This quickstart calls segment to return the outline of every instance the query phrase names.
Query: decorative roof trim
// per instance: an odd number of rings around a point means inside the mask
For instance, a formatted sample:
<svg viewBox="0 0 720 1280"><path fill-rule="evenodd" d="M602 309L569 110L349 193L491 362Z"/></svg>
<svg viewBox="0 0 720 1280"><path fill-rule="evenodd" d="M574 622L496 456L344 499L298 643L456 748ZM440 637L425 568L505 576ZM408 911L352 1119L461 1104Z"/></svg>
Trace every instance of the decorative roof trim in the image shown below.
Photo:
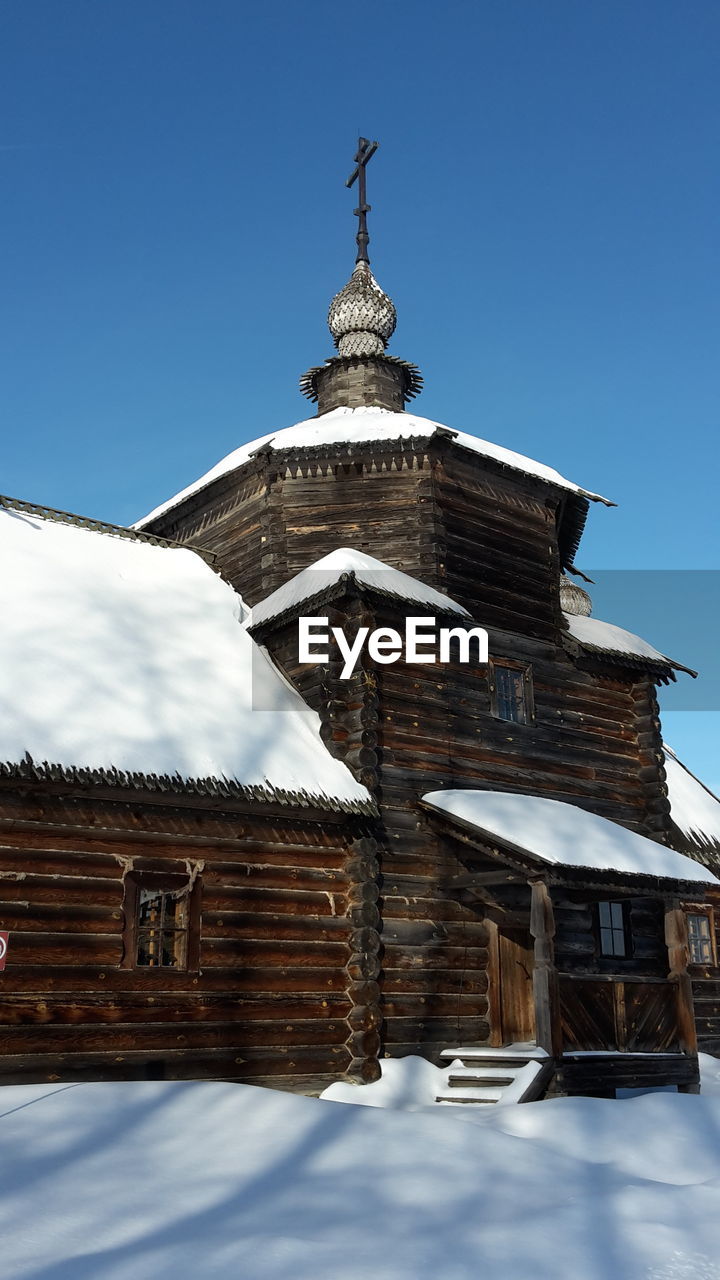
<svg viewBox="0 0 720 1280"><path fill-rule="evenodd" d="M697 679L698 672L673 660L666 658L654 659L650 657L595 645L589 642L580 640L569 632L563 632L561 637L564 647L574 654L576 647L586 656L599 661L606 661L611 664L640 670L653 672L659 676L662 683L676 682L675 671L681 671Z"/></svg>
<svg viewBox="0 0 720 1280"><path fill-rule="evenodd" d="M146 792L201 797L215 801L253 802L288 808L299 808L369 816L378 815L374 801L341 801L305 790L293 791L266 785L243 785L225 777L185 778L178 774L163 775L99 768L68 767L45 761L37 763L28 753L21 762L0 762L0 781L66 784L96 788L132 789Z"/></svg>
<svg viewBox="0 0 720 1280"><path fill-rule="evenodd" d="M440 607L436 608L428 602L423 603L414 598L358 580L355 570L347 570L338 575L337 579L311 595L305 597L282 611L253 624L251 611L251 617L245 628L256 639L289 622L295 616L314 608L322 602L329 602L340 598L353 588L360 594L376 595L395 604L415 606L434 612L436 616L445 616L457 620L471 621L470 614L466 611L459 613L457 607L448 609L446 614ZM453 603L448 596L449 605Z"/></svg>
<svg viewBox="0 0 720 1280"><path fill-rule="evenodd" d="M317 376L329 368L341 368L368 362L387 363L404 371L405 375L403 391L405 401L415 398L423 391L423 377L416 365L394 356L383 353L375 355L367 355L335 356L327 359L323 365L312 367L298 380L301 393L314 403L319 399L316 384Z"/></svg>
<svg viewBox="0 0 720 1280"><path fill-rule="evenodd" d="M213 568L217 558L216 554L208 550L175 541L131 527L122 526L35 503L25 501L0 494L0 508L42 518L60 524L120 537L130 541L145 543L171 549L188 550L198 555Z"/></svg>

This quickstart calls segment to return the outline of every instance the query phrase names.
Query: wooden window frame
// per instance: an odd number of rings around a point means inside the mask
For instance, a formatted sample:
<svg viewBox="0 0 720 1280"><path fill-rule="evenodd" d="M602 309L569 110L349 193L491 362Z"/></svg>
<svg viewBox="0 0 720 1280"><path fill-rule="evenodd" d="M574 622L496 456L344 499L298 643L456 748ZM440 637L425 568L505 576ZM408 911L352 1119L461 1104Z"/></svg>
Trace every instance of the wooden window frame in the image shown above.
<svg viewBox="0 0 720 1280"><path fill-rule="evenodd" d="M535 724L535 709L532 670L532 666L510 659L490 659L488 666L488 676L491 699L491 712L494 718L507 724L530 725ZM520 675L522 681L523 703L525 715L523 719L509 719L500 713L496 673L498 669L508 670Z"/></svg>
<svg viewBox="0 0 720 1280"><path fill-rule="evenodd" d="M594 904L594 928L598 958L604 961L626 961L633 958L633 942L630 917L631 904L628 900L616 897L596 900ZM601 923L601 906L620 906L622 912L624 953L620 954L616 952L608 952L603 949L602 935L609 928ZM613 933L617 931L618 927L611 924L610 928Z"/></svg>
<svg viewBox="0 0 720 1280"><path fill-rule="evenodd" d="M697 969L717 968L718 966L714 907L703 903L685 903L681 905L686 918L686 924L688 936L688 966ZM694 960L692 956L689 920L690 916L703 916L708 920L711 961Z"/></svg>
<svg viewBox="0 0 720 1280"><path fill-rule="evenodd" d="M127 874L125 881L123 944L123 956L120 967L137 971L163 974L197 972L199 968L200 952L200 913L201 889L199 877L192 877L184 873L147 871L132 871ZM182 966L166 965L143 965L137 963L139 935L141 931L138 920L140 901L140 891L143 887L163 892L187 891L188 901L188 921L186 933L186 951L185 962Z"/></svg>

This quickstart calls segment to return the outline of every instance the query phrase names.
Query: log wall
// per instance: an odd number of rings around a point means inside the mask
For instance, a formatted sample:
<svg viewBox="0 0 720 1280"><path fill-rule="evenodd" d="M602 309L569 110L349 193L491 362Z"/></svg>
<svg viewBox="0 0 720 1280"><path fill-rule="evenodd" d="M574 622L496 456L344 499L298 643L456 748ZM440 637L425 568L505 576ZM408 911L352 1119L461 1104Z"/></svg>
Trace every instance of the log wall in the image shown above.
<svg viewBox="0 0 720 1280"><path fill-rule="evenodd" d="M463 1036L477 1041L488 1035L486 941L477 912L450 900L442 887L451 870L416 806L426 790L453 785L524 791L574 803L661 841L668 839L669 811L662 768L658 704L652 677L584 655L565 632L558 597L560 562L558 531L566 498L551 484L504 469L445 440L321 446L295 455L263 453L234 476L225 477L153 525L154 531L214 549L221 569L251 604L337 546L353 546L444 590L469 609L476 624L489 628L492 657L525 663L532 669L536 717L531 725L515 725L493 719L487 673L467 668L386 667L343 689L332 670L293 674L323 719L323 733L330 746L378 796L383 814L381 873L383 1037L389 1051L409 1051ZM718 974L696 979L698 1023L706 1044L720 1044ZM587 920L565 918L559 909L559 942L576 962L590 965ZM639 924L638 943L653 973L662 962ZM292 645L287 636L272 640L288 671L293 671ZM402 619L390 610L380 620L394 626ZM330 621L343 622L342 607Z"/></svg>
<svg viewBox="0 0 720 1280"><path fill-rule="evenodd" d="M371 837L332 821L221 815L146 807L28 799L5 794L0 800L0 928L11 930L8 963L0 977L1 1081L46 1080L162 1075L171 1078L220 1078L309 1090L318 1089L345 1072L371 1079L374 1057L372 993L358 983L368 952L377 956L378 946L352 928L359 879L363 884L376 846ZM130 871L159 871L197 875L202 889L200 963L198 972L122 967L124 879Z"/></svg>

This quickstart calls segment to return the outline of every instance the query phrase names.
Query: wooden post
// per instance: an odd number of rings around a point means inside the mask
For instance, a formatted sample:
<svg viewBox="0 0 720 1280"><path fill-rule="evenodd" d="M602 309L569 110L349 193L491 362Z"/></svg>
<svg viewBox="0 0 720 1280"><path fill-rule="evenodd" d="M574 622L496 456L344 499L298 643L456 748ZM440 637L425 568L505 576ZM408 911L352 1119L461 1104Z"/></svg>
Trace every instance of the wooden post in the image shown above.
<svg viewBox="0 0 720 1280"><path fill-rule="evenodd" d="M533 882L531 886L531 911L530 930L534 940L534 954L533 987L537 1044L555 1059L562 1055L562 1032L560 1018L558 977L554 961L554 946L555 924L552 902L547 886L542 882Z"/></svg>
<svg viewBox="0 0 720 1280"><path fill-rule="evenodd" d="M676 985L676 1004L679 1040L682 1051L691 1054L697 1054L698 1048L694 1014L692 984L688 971L689 949L686 918L684 912L675 900L668 905L665 914L665 938L668 949L670 971L669 977Z"/></svg>

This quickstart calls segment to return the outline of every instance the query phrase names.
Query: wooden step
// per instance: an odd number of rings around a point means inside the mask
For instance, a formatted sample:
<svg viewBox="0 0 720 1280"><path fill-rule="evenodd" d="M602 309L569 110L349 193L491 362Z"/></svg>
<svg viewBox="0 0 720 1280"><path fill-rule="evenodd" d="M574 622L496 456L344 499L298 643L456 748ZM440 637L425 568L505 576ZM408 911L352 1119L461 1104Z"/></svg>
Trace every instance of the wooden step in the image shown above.
<svg viewBox="0 0 720 1280"><path fill-rule="evenodd" d="M467 1074L449 1074L448 1079L448 1087L462 1089L470 1087L496 1087L503 1088L513 1083L516 1077L515 1075L499 1075L495 1070L489 1070L485 1072L469 1070Z"/></svg>
<svg viewBox="0 0 720 1280"><path fill-rule="evenodd" d="M481 1104L494 1105L499 1099L491 1096L485 1097L466 1097L461 1095L457 1096L439 1095L435 1097L435 1103L440 1104L476 1105Z"/></svg>
<svg viewBox="0 0 720 1280"><path fill-rule="evenodd" d="M457 1058L473 1062L484 1062L496 1064L501 1063L525 1063L531 1060L544 1060L548 1058L546 1051L535 1046L511 1046L499 1048L483 1046L475 1046L452 1048L442 1050L440 1055L441 1059L450 1060Z"/></svg>
<svg viewBox="0 0 720 1280"><path fill-rule="evenodd" d="M487 1059L479 1055L473 1058L463 1058L463 1071L483 1072L487 1070L500 1073L510 1072L514 1075L531 1061L538 1061L537 1059L516 1057L498 1057ZM454 1070L461 1071L460 1067Z"/></svg>
<svg viewBox="0 0 720 1280"><path fill-rule="evenodd" d="M437 1095L435 1101L466 1103L494 1103L500 1100L503 1090L499 1088L469 1088L462 1090L455 1090Z"/></svg>

